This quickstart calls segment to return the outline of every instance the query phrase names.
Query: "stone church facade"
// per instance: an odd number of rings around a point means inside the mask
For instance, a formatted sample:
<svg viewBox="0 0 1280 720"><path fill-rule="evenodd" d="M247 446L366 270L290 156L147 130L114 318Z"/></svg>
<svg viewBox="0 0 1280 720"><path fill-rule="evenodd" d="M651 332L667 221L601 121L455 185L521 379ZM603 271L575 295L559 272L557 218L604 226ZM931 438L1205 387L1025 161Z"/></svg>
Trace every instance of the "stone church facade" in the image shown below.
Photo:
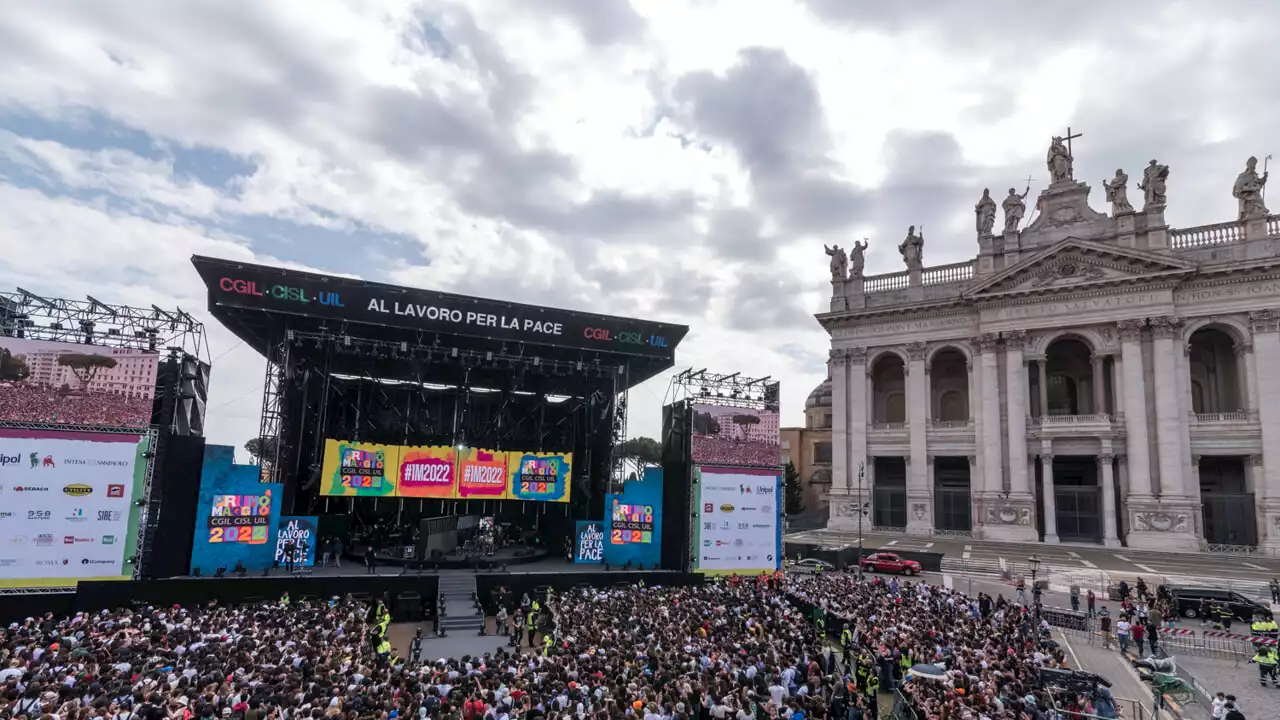
<svg viewBox="0 0 1280 720"><path fill-rule="evenodd" d="M1074 178L1070 142L1055 137L1045 160L1052 179L1024 224L1026 192L1003 197L1004 227L995 228L996 205L987 192L975 208L978 255L971 261L929 268L923 264L924 239L912 229L900 247L907 270L864 277L861 243L850 250L830 248L833 293L829 311L816 316L831 338L831 473L829 529L852 530L862 518L874 530L1030 542L1076 542L1150 549L1280 551L1280 216L1270 215L1262 201L1266 175L1249 162L1231 190L1239 202L1239 218L1214 225L1177 229L1164 222L1166 167L1153 160L1139 183L1141 210L1130 204L1125 173L1104 184L1110 213L1089 206L1090 187Z"/></svg>

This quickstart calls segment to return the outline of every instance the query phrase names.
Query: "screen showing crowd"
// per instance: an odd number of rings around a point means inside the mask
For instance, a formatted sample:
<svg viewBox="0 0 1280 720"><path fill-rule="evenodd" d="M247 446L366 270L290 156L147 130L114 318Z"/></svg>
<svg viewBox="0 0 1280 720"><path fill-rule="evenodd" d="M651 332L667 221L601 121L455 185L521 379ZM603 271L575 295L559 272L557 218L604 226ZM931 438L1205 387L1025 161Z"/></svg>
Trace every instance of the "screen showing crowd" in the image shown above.
<svg viewBox="0 0 1280 720"><path fill-rule="evenodd" d="M505 451L449 446L395 446L330 439L326 441L321 476L321 494L331 496L394 497L446 499L514 500L569 502L572 473L572 453Z"/></svg>
<svg viewBox="0 0 1280 720"><path fill-rule="evenodd" d="M782 466L779 413L772 409L756 409L699 403L693 406L692 458L696 465L776 468Z"/></svg>
<svg viewBox="0 0 1280 720"><path fill-rule="evenodd" d="M0 337L0 421L102 427L144 428L150 425L160 356L155 351L127 348L117 348L18 338Z"/></svg>

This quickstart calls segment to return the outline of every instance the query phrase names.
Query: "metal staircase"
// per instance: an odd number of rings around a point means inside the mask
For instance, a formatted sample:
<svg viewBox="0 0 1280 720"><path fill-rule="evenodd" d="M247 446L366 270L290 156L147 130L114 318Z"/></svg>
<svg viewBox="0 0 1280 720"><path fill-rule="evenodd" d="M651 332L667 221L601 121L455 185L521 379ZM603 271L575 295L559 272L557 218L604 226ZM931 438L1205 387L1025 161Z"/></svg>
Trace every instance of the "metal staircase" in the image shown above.
<svg viewBox="0 0 1280 720"><path fill-rule="evenodd" d="M438 587L439 597L443 602L443 614L439 617L437 627L445 630L446 634L457 633L477 634L484 626L485 618L477 602L477 588L474 574L466 573L441 574Z"/></svg>

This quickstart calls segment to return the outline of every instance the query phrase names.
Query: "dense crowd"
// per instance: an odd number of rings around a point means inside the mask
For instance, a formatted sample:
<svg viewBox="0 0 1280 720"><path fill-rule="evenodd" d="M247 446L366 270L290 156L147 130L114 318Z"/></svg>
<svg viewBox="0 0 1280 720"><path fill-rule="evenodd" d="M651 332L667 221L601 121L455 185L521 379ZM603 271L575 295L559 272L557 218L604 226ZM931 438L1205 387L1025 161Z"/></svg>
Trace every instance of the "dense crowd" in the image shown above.
<svg viewBox="0 0 1280 720"><path fill-rule="evenodd" d="M150 425L152 410L152 400L144 397L118 395L107 393L68 393L56 388L39 386L32 383L0 383L0 421L16 422L55 423L59 424L141 428Z"/></svg>
<svg viewBox="0 0 1280 720"><path fill-rule="evenodd" d="M1054 697L1040 687L1037 670L1064 662L1023 608L1000 599L974 598L923 583L870 581L858 584L849 574L833 573L814 577L765 576L677 588L582 588L525 602L528 630L525 648L451 660L423 659L420 639L402 657L392 650L385 634L389 616L384 606L337 599L326 602L275 602L244 607L150 607L65 618L30 619L0 632L0 716L66 720L295 720L490 719L629 718L648 720L749 720L825 718L876 720L878 696L890 698L928 720L1047 719L1050 703L1112 717L1109 695ZM925 662L938 670L919 677L911 669Z"/></svg>
<svg viewBox="0 0 1280 720"><path fill-rule="evenodd" d="M714 465L718 464L745 465L768 467L776 467L780 464L781 450L779 445L756 441L740 440L722 436L696 435L692 436L692 456L698 464Z"/></svg>

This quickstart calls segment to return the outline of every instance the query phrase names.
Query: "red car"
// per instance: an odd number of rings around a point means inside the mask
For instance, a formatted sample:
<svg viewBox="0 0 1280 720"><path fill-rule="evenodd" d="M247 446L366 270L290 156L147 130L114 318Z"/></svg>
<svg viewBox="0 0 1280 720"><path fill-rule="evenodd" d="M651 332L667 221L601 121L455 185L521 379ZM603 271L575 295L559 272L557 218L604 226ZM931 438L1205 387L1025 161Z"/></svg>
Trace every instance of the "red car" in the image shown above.
<svg viewBox="0 0 1280 720"><path fill-rule="evenodd" d="M866 572L876 572L899 573L907 575L916 575L922 571L920 564L916 561L903 559L896 554L883 552L869 555L861 559L861 567Z"/></svg>

